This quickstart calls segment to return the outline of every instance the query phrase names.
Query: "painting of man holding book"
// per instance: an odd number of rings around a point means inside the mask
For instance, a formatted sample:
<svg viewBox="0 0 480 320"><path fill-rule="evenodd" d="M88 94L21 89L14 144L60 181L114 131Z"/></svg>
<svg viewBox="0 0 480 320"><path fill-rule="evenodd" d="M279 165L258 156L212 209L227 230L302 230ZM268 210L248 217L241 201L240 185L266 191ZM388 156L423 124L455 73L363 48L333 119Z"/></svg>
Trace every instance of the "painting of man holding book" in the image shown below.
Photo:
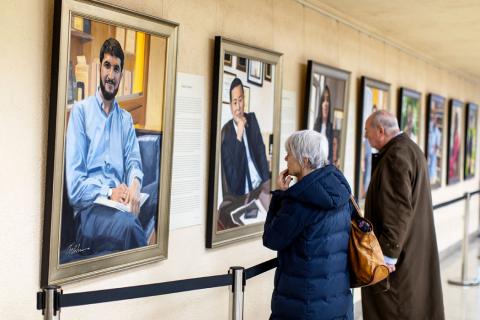
<svg viewBox="0 0 480 320"><path fill-rule="evenodd" d="M149 197L150 194L158 195L158 182L150 185L147 190L142 189L144 178L140 149L131 114L120 106L115 98L119 89L123 73L125 58L121 45L116 39L110 38L104 41L100 51L100 84L93 95L74 104L70 112L66 138L65 169L66 189L69 203L74 213L74 241L63 253L61 259L68 261L146 246L150 237L146 231L158 204L158 196Z"/></svg>

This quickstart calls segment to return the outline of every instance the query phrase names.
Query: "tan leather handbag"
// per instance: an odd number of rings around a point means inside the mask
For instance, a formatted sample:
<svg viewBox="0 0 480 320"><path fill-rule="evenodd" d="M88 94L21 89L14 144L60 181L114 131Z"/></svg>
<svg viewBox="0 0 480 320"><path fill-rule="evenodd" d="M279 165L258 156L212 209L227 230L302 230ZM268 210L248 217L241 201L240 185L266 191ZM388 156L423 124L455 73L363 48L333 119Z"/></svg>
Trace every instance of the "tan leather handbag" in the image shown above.
<svg viewBox="0 0 480 320"><path fill-rule="evenodd" d="M351 224L351 232L349 242L349 248L350 288L369 286L375 284L387 278L389 274L389 270L384 261L384 257L378 241L374 233L372 224L366 219L361 216L360 209L351 195L351 201L355 209L352 215Z"/></svg>

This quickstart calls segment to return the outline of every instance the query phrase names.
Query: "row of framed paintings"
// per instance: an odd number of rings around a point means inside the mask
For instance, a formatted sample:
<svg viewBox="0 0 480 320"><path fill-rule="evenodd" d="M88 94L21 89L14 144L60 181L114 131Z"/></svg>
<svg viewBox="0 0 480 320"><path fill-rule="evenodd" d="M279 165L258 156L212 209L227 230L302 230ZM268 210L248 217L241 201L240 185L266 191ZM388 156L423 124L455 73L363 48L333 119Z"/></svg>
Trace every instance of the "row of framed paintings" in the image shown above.
<svg viewBox="0 0 480 320"><path fill-rule="evenodd" d="M55 2L50 108L44 218L41 285L60 284L166 259L168 251L172 166L178 24L96 1L60 0ZM283 54L217 36L214 47L208 197L206 215L206 246L210 248L261 235L271 194L279 168ZM330 146L329 160L343 170L345 158L351 156L345 151L350 72L308 61L304 128L313 128L326 136ZM389 84L363 77L360 108L358 112L356 193L361 196L368 185L371 164L368 159L372 151L363 138L363 125L367 116L376 109L389 109ZM148 195L147 200L135 215L105 206L106 200L99 197L115 197L107 191L122 183L129 184L126 171L137 174L140 169L144 178L133 176L132 180L141 180L141 192ZM451 105L451 147L449 153L449 184L459 179L460 135L463 116L461 103L455 100ZM401 95L407 97L399 115L401 126L415 138L420 127L420 94L404 89ZM440 165L444 152L437 145L442 145L445 99L432 94L429 100L429 112L439 125L426 140L438 142L434 150L436 174L442 172ZM469 104L465 127L465 175L473 176L475 163L477 106ZM122 125L129 134L110 134L102 112L90 112L100 105L110 87L110 101L115 100L125 119ZM103 230L125 230L124 222L134 227L135 241L125 241L97 230L97 223L116 225ZM123 58L107 53L109 64L105 66L102 51L106 44L122 47L125 54ZM108 68L118 59L123 72L112 78ZM136 163L135 170L126 169L127 163ZM82 118L86 113L90 121Z"/></svg>
<svg viewBox="0 0 480 320"><path fill-rule="evenodd" d="M461 180L461 167L463 162L463 179L469 179L475 175L477 140L476 130L478 119L478 106L472 102L465 105L459 100L451 99L447 112L446 99L438 94L428 94L425 121L422 121L421 103L422 93L401 86L398 97L397 116L400 129L419 145L423 141L423 148L427 159L429 175L432 189L442 187L443 158L447 155L446 185L453 184ZM345 154L345 144L348 92L350 83L350 72L311 61L308 61L307 77L303 128L315 129L325 135L329 143L329 161L343 170ZM394 112L390 102L390 84L363 76L360 81L360 92L357 113L357 119L355 163L355 193L360 203L364 201L370 180L372 165L372 154L376 152L369 144L364 135L366 119L375 111L382 110ZM446 153L444 146L445 137L448 137ZM422 132L426 138L422 140Z"/></svg>
<svg viewBox="0 0 480 320"><path fill-rule="evenodd" d="M407 88L401 87L398 95L397 118L400 129L424 150L427 162L429 176L432 189L436 189L442 186L442 182L444 158L446 155L446 172L445 176L446 184L450 185L461 181L463 164L463 179L473 178L475 172L477 135L476 130L478 119L478 106L473 103L465 103L451 98L447 109L446 97L432 93L427 94L425 118L422 122L421 93ZM364 200L366 191L368 187L371 171L371 154L375 152L369 145L363 135L365 121L370 114L377 110L383 110L393 111L389 105L390 85L384 82L362 77L361 82L361 93L360 108L357 119L356 186L356 194L360 201ZM422 131L425 137L422 141ZM446 141L446 151L443 145Z"/></svg>
<svg viewBox="0 0 480 320"><path fill-rule="evenodd" d="M215 247L261 234L269 203L268 193L273 187L272 178L278 172L279 162L279 80L281 76L281 54L217 37L215 43L213 98L210 149L209 193L207 213L207 247ZM318 63L310 60L307 67L303 128L315 130L326 136L329 146L328 161L343 170L346 157L355 157L355 194L363 205L370 180L372 168L372 154L378 152L370 146L364 135L366 119L377 110L395 111L390 104L390 84L361 76L355 147L351 153L346 152L346 133L348 114L348 106L351 76L350 72ZM422 122L421 93L407 88L399 88L397 115L400 129L418 144L425 142L421 148L425 150L432 188L439 188L442 184L442 165L445 152L443 145L447 117L445 98L435 94L428 94L426 120ZM464 178L467 179L475 175L476 133L478 113L476 104L467 103L467 114L464 115L462 103L452 98L448 112L447 184L452 184L461 180L461 150L464 150ZM250 68L239 67L239 61L242 65L255 65L262 71L268 65L272 76L269 85L260 86L251 81ZM245 83L255 84L248 87ZM253 184L250 177L255 177ZM462 138L460 132L466 133Z"/></svg>

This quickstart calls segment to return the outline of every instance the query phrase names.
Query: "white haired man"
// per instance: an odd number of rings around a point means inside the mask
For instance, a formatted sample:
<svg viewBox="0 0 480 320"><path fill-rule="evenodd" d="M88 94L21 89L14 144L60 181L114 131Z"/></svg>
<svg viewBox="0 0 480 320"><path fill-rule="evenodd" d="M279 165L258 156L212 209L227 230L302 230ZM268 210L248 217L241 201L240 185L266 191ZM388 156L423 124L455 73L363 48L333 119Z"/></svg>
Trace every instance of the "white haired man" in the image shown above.
<svg viewBox="0 0 480 320"><path fill-rule="evenodd" d="M380 151L373 159L372 175L366 198L365 209L365 217L371 221L385 257L385 261L390 270L389 287L386 280L370 287L362 288L363 317L367 320L376 319L444 319L444 314L438 252L434 224L429 178L425 156L418 146L404 133L400 132L397 119L387 111L375 111L366 121L365 135L371 146Z"/></svg>

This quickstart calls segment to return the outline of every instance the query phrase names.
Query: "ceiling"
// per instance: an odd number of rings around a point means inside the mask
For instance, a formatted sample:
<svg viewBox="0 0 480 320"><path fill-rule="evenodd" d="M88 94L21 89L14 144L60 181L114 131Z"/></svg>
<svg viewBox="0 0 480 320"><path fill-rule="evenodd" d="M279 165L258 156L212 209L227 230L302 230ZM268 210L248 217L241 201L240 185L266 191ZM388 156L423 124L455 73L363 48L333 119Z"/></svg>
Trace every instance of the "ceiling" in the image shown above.
<svg viewBox="0 0 480 320"><path fill-rule="evenodd" d="M480 82L480 0L404 0L400 1L386 0L296 0L308 6L312 6L322 12L338 17L341 21L380 37L413 53L418 56L459 73L476 82Z"/></svg>

